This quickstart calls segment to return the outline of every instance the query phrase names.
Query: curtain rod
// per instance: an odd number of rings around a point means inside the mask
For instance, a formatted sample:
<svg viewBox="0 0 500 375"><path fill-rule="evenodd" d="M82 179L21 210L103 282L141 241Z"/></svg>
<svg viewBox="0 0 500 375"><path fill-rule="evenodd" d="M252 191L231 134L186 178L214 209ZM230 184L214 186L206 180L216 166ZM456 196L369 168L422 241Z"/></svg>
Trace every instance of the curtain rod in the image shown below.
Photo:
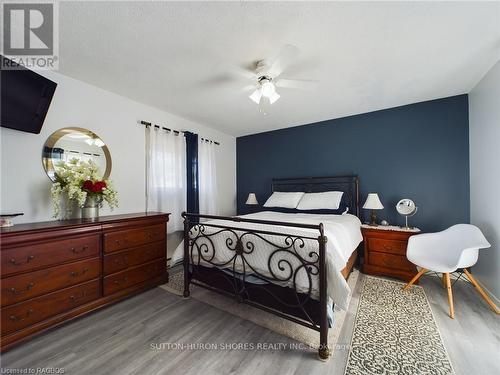
<svg viewBox="0 0 500 375"><path fill-rule="evenodd" d="M186 132L182 131L175 130L165 127L158 125L153 125L152 123L141 120L140 123L141 125L145 125L146 127L153 126L156 128L161 129L172 132L176 134L184 133ZM220 143L216 141L215 141L200 137L202 141L204 141L216 144L216 145L220 145Z"/></svg>

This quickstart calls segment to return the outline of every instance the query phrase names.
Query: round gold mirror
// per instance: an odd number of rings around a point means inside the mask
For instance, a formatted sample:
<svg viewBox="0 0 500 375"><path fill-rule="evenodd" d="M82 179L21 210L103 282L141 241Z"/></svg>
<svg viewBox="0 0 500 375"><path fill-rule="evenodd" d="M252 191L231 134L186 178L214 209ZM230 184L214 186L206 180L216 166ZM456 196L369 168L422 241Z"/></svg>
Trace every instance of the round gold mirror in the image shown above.
<svg viewBox="0 0 500 375"><path fill-rule="evenodd" d="M62 163L75 159L83 161L92 161L98 166L104 180L110 177L111 169L111 156L108 148L101 138L91 131L83 128L73 127L59 129L53 133L47 140L44 145L42 156L42 162L45 170L49 178L54 182L56 181L57 167Z"/></svg>

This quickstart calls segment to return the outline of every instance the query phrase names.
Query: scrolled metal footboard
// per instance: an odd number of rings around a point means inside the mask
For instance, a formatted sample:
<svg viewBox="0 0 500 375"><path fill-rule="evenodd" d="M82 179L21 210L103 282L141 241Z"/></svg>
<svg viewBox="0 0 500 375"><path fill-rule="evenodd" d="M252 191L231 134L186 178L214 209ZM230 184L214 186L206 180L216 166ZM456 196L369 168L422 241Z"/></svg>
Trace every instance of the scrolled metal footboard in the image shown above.
<svg viewBox="0 0 500 375"><path fill-rule="evenodd" d="M184 225L184 297L190 296L189 285L193 284L235 297L238 301L251 305L320 332L320 341L319 354L322 359L328 358L329 352L327 340L328 330L327 307L327 285L325 251L327 239L324 233L323 225L301 224L218 216L183 213ZM319 235L296 235L275 230L266 230L264 226L253 229L239 227L237 223L244 223L317 230ZM262 255L262 247L266 253L266 264L256 268L257 257ZM212 219L218 222L207 221L200 222L200 219Z"/></svg>

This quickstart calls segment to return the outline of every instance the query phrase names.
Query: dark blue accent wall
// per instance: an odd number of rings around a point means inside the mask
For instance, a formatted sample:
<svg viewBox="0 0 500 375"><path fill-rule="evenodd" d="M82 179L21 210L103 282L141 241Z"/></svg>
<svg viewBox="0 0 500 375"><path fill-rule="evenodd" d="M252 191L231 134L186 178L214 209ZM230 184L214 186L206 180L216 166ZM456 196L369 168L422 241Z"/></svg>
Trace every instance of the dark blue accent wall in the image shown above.
<svg viewBox="0 0 500 375"><path fill-rule="evenodd" d="M469 147L468 95L460 95L317 123L289 128L237 138L237 194L239 214L250 212L244 203L249 192L255 192L260 203L264 203L271 193L271 178L282 177L326 176L346 174L357 174L360 179L362 205L368 192L378 192L385 209L377 212L379 218L387 219L391 224L402 224L405 220L396 213L395 204L402 198L412 198L420 209L410 222L426 231L440 230L454 224L469 222ZM369 213L363 212L366 221Z"/></svg>

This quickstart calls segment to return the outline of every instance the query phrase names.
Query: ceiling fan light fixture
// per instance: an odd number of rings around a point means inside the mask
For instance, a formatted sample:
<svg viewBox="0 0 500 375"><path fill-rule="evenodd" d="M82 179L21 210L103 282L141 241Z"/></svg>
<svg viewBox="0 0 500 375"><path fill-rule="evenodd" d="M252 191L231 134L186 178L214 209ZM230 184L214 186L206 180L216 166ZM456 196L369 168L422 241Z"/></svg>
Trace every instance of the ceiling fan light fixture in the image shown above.
<svg viewBox="0 0 500 375"><path fill-rule="evenodd" d="M271 81L266 79L267 80L263 80L261 84L262 94L264 96L270 98L276 94L276 90L274 85Z"/></svg>
<svg viewBox="0 0 500 375"><path fill-rule="evenodd" d="M272 104L276 102L280 97L280 95L275 92L270 96L268 97L270 102L270 104Z"/></svg>
<svg viewBox="0 0 500 375"><path fill-rule="evenodd" d="M257 104L259 104L261 99L263 95L262 93L262 89L260 88L258 89L257 89L248 97Z"/></svg>

